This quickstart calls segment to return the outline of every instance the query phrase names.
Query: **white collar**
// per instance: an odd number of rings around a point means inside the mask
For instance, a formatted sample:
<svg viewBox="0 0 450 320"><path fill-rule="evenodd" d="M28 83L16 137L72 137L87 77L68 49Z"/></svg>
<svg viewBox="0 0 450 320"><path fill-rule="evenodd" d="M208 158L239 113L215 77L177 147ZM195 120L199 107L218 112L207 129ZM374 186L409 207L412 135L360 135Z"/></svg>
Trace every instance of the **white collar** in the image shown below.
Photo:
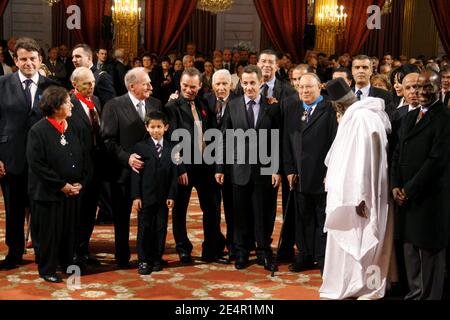
<svg viewBox="0 0 450 320"><path fill-rule="evenodd" d="M37 72L30 78L28 78L22 74L22 73L19 69L18 73L20 81L23 84L24 81L28 79L31 79L35 85L37 85L39 81L39 73Z"/></svg>
<svg viewBox="0 0 450 320"><path fill-rule="evenodd" d="M151 138L155 145L155 147L157 143L158 143L162 146L160 147L163 147L163 141L164 139L162 138L158 141L159 140L155 140L152 136Z"/></svg>
<svg viewBox="0 0 450 320"><path fill-rule="evenodd" d="M142 101L138 99L130 92L128 92L128 94L135 108L139 102L142 102L144 105L145 107L145 100L142 100Z"/></svg>
<svg viewBox="0 0 450 320"><path fill-rule="evenodd" d="M256 104L260 104L261 96L262 95L258 95L256 99L253 100L255 103ZM249 101L250 101L253 99L251 99L245 95L244 94L244 98L246 106L248 105Z"/></svg>
<svg viewBox="0 0 450 320"><path fill-rule="evenodd" d="M355 84L355 93L359 90L361 91L363 96L367 97L369 94L370 89L371 85L370 84L362 88L358 88Z"/></svg>

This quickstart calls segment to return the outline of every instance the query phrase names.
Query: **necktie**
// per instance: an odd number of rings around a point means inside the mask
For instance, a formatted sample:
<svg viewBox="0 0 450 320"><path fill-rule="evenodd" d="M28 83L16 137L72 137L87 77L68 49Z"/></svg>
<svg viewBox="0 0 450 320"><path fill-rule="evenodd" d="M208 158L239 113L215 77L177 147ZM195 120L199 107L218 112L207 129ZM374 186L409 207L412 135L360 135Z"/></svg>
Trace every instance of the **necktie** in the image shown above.
<svg viewBox="0 0 450 320"><path fill-rule="evenodd" d="M191 110L194 120L194 124L196 128L198 135L198 140L197 142L200 152L203 153L204 142L203 141L203 135L202 124L200 120L197 112L195 103L194 101L190 101Z"/></svg>
<svg viewBox="0 0 450 320"><path fill-rule="evenodd" d="M419 113L416 121L416 124L420 122L421 120L425 115L427 111L427 110L422 108Z"/></svg>
<svg viewBox="0 0 450 320"><path fill-rule="evenodd" d="M264 84L261 88L263 96L267 98L268 96L268 92L269 88L268 84Z"/></svg>
<svg viewBox="0 0 450 320"><path fill-rule="evenodd" d="M23 83L25 84L25 87L24 92L27 105L30 110L32 107L32 101L31 88L31 84L34 82L30 79L26 79Z"/></svg>
<svg viewBox="0 0 450 320"><path fill-rule="evenodd" d="M253 108L256 103L255 101L251 100L248 103L247 115L248 115L249 126L250 128L254 128L255 126L255 119L254 112Z"/></svg>
<svg viewBox="0 0 450 320"><path fill-rule="evenodd" d="M145 115L146 115L145 111L145 107L142 101L141 101L136 105L137 111L142 121L146 120L145 119Z"/></svg>
<svg viewBox="0 0 450 320"><path fill-rule="evenodd" d="M216 117L217 125L220 126L221 124L222 117L222 113L224 102L222 99L219 99L216 104L216 108L215 113L216 111Z"/></svg>
<svg viewBox="0 0 450 320"><path fill-rule="evenodd" d="M162 154L162 147L160 143L158 142L155 147L156 147L156 151L157 151L158 158L161 158Z"/></svg>
<svg viewBox="0 0 450 320"><path fill-rule="evenodd" d="M358 100L361 100L362 92L363 91L359 90L356 92L356 96Z"/></svg>

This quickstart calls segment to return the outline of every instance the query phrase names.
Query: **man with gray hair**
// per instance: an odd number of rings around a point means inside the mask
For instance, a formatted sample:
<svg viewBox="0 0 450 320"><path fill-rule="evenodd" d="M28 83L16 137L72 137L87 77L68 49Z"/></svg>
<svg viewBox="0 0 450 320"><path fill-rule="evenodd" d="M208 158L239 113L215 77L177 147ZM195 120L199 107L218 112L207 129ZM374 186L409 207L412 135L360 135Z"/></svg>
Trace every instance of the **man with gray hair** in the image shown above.
<svg viewBox="0 0 450 320"><path fill-rule="evenodd" d="M344 299L348 298L369 299L379 299L384 297L392 243L392 215L388 215L388 190L387 149L388 145L387 134L391 129L389 119L385 111L382 99L369 97L360 102L342 77L328 82L327 89L330 100L334 101L338 112L341 116L337 134L325 160L325 164L328 168L325 183L327 193L326 216L324 230L328 233L327 239L323 277L323 283L320 289L320 297L327 299Z"/></svg>
<svg viewBox="0 0 450 320"><path fill-rule="evenodd" d="M128 92L111 100L105 105L102 117L101 136L104 141L107 152L112 158L110 175L115 235L115 258L119 268L128 268L130 256L129 239L129 228L132 203L130 185L131 169L137 172L143 168L143 162L140 155L130 152L135 144L143 139L147 131L144 124L145 115L150 112L162 110L161 102L154 98L150 97L152 90L151 81L148 74L144 68L133 68L125 76L125 82Z"/></svg>

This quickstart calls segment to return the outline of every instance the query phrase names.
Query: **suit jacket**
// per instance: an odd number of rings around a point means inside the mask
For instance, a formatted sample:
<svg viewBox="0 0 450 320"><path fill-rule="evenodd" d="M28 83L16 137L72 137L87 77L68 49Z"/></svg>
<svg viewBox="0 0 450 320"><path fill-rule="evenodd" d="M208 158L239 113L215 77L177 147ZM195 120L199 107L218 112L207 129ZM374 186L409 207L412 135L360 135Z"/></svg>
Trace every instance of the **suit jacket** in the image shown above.
<svg viewBox="0 0 450 320"><path fill-rule="evenodd" d="M124 78L128 70L129 70L127 66L126 66L121 62L117 60L113 62L113 76L114 88L118 96L122 95L126 93L127 93L127 89L125 85ZM106 71L108 70L103 70Z"/></svg>
<svg viewBox="0 0 450 320"><path fill-rule="evenodd" d="M68 120L69 124L75 126L80 133L80 138L82 146L86 149L90 157L88 158L89 168L89 173L94 175L94 171L98 171L105 169L104 163L106 162L105 152L105 148L99 131L95 136L94 130L89 117L86 113L81 103L75 95L71 95L71 101L74 106L72 109L72 115ZM100 122L101 122L101 106L100 101L97 96L92 96L95 106L95 110L97 111Z"/></svg>
<svg viewBox="0 0 450 320"><path fill-rule="evenodd" d="M283 151L284 171L286 175L293 174L299 174L299 180L297 186L297 191L310 194L317 194L324 193L324 180L327 169L324 163L327 154L332 144L336 134L338 125L335 112L330 102L326 100L324 100L318 104L307 123L301 120L304 110L302 102L297 94L290 97L283 102L284 125L283 132Z"/></svg>
<svg viewBox="0 0 450 320"><path fill-rule="evenodd" d="M116 97L116 90L115 90L112 77L105 71L101 71L97 70L95 63L91 68L91 70L94 74L96 85L94 91L94 95L99 98L102 106L105 106L108 101Z"/></svg>
<svg viewBox="0 0 450 320"><path fill-rule="evenodd" d="M56 61L55 65L52 64L50 60L49 59L46 63L47 68L48 68L51 73L49 76L49 78L58 82L62 85L64 84L64 81L67 75L67 73L64 65L61 60L56 60Z"/></svg>
<svg viewBox="0 0 450 320"><path fill-rule="evenodd" d="M445 96L443 100L444 105L450 107L450 91L448 91ZM441 101L442 99L442 95L443 95L441 92Z"/></svg>
<svg viewBox="0 0 450 320"><path fill-rule="evenodd" d="M60 191L67 183L79 183L85 188L88 174L88 169L86 159L87 155L86 150L82 148L79 138L79 133L76 128L70 125L70 123L64 134L69 144L64 146L60 144L61 134L44 118L39 121L30 129L26 153L29 165L28 189L31 200L48 201L61 201L66 198L65 194Z"/></svg>
<svg viewBox="0 0 450 320"><path fill-rule="evenodd" d="M216 110L217 98L213 92L204 95L204 99L205 101L210 114L212 115L212 119L211 124L212 122L212 127L217 129L221 129L221 124L218 123L217 120ZM225 106L225 110L223 112L223 116L229 101L234 100L232 99L236 98L235 94L231 91L230 94L226 102Z"/></svg>
<svg viewBox="0 0 450 320"><path fill-rule="evenodd" d="M391 119L391 127L392 129L391 134L388 135L389 148L388 157L388 165L390 166L392 162L392 157L399 140L400 129L404 119L408 113L409 107L409 105L406 105L396 109L393 113Z"/></svg>
<svg viewBox="0 0 450 320"><path fill-rule="evenodd" d="M23 87L17 72L1 77L0 78L0 159L5 165L6 171L15 174L19 174L25 169L26 163L26 157L25 155L27 136L29 130L43 115L39 107L39 101L43 91L50 85L58 85L56 82L40 75L38 82L38 87L31 111L26 102Z"/></svg>
<svg viewBox="0 0 450 320"><path fill-rule="evenodd" d="M194 119L189 102L181 96L178 99L169 101L166 105L164 109L169 119L169 128L167 136L173 142L172 136L175 129L184 129L189 132L190 136L194 138L194 132L195 128ZM212 128L212 123L213 115L211 114L201 98L197 97L195 101L198 116L202 123L202 132L205 133L210 128ZM192 163L194 162L194 154L199 152L198 143L192 138L191 141L191 149ZM192 168L192 164L189 164L185 163L186 171L190 172Z"/></svg>
<svg viewBox="0 0 450 320"><path fill-rule="evenodd" d="M229 71L230 71L231 74L235 73L235 63L233 61L229 61L231 62L227 62L229 63L229 67L227 68L226 66L226 62L223 62L223 69L227 69Z"/></svg>
<svg viewBox="0 0 450 320"><path fill-rule="evenodd" d="M104 142L107 153L112 156L112 170L110 177L113 181L120 183L126 183L130 176L131 169L128 164L129 157L132 153L132 149L136 143L144 139L147 132L144 124L130 98L128 93L111 100L106 104L102 112L101 135ZM162 111L161 102L155 98L149 97L146 101L145 108L147 113L154 111Z"/></svg>
<svg viewBox="0 0 450 320"><path fill-rule="evenodd" d="M404 188L408 199L406 205L399 207L398 214L398 225L401 238L421 248L431 248L436 249L445 248L448 244L450 225L449 219L450 205L449 197L450 189L450 170L449 166L450 156L450 110L438 100L430 108L420 122L416 124L416 120L420 111L420 108L410 112L406 115L400 130L400 140L393 157L391 173L392 188Z"/></svg>
<svg viewBox="0 0 450 320"><path fill-rule="evenodd" d="M15 63L12 55L10 54L8 49L7 48L3 51L4 59L4 63L11 67L14 67L15 65Z"/></svg>
<svg viewBox="0 0 450 320"><path fill-rule="evenodd" d="M72 84L70 80L70 77L73 72L75 68L71 57L69 57L65 58L65 62L64 59L61 57L57 58L62 62L64 66L66 71L66 75L64 79L63 84L66 89L71 90L72 88Z"/></svg>
<svg viewBox="0 0 450 320"><path fill-rule="evenodd" d="M260 108L255 129L256 129L257 143L251 143L249 139L245 139L245 149L246 159L245 164L237 164L239 148L235 147L233 151L233 159L231 179L234 184L245 186L252 180L256 183L270 183L271 179L270 175L261 175L261 168L271 166L262 164L257 155L257 164L250 164L248 160L248 156L250 152L258 155L259 143L265 143L260 140L260 133L259 129L263 129L268 130L267 139L267 152L270 153L271 147L271 143L276 143L279 147L281 139L277 141L270 141L270 134L271 130L279 130L281 121L280 104L275 104L269 105L265 97L261 97L260 104ZM225 150L224 155L227 155L226 145L227 135L225 131L228 129L242 129L244 132L250 129L248 121L246 105L243 97L239 97L232 100L228 103L223 120L224 141ZM224 173L225 169L225 165L217 165L216 172ZM272 173L280 173L280 166Z"/></svg>
<svg viewBox="0 0 450 320"><path fill-rule="evenodd" d="M133 199L139 198L142 199L143 208L156 204L165 205L166 199L175 199L177 190L178 176L178 172L177 165L172 162L171 153L174 145L167 140L164 140L163 145L161 159L158 156L154 142L150 137L139 143L133 148L133 152L140 155L145 164L140 173L132 172L132 183L131 194Z"/></svg>

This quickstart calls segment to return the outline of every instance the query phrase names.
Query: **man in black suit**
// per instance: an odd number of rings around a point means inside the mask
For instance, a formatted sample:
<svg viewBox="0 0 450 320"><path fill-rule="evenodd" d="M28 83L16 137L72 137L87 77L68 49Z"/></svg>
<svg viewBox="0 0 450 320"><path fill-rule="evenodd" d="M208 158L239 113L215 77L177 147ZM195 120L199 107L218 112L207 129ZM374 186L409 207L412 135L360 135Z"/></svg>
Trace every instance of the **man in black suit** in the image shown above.
<svg viewBox="0 0 450 320"><path fill-rule="evenodd" d="M291 96L283 102L284 127L283 134L283 154L284 170L288 178L289 186L291 190L295 189L296 204L295 217L295 227L296 241L299 252L295 262L289 266L289 271L298 272L314 268L314 261L322 271L325 255L326 235L323 231L325 221L326 193L324 189L324 181L326 174L325 158L337 132L337 121L336 114L330 102L320 95L321 85L319 77L313 73L303 75L298 86L299 94Z"/></svg>
<svg viewBox="0 0 450 320"><path fill-rule="evenodd" d="M40 75L38 71L42 62L39 52L40 48L35 40L28 38L20 38L16 43L14 58L18 71L0 78L0 172L1 186L5 204L6 220L6 243L9 249L6 257L0 264L0 269L12 269L22 262L22 256L24 252L24 222L25 212L30 207L28 198L27 185L27 166L25 152L28 130L43 116L38 104L43 91L50 85L56 85L57 83Z"/></svg>
<svg viewBox="0 0 450 320"><path fill-rule="evenodd" d="M95 78L96 84L94 94L96 96L99 98L103 107L110 100L116 96L116 89L115 91L112 78L106 71L102 71L98 70L96 66L93 62L93 53L91 48L86 44L78 44L73 48L72 53L72 61L76 69L81 66L89 68L93 73Z"/></svg>
<svg viewBox="0 0 450 320"><path fill-rule="evenodd" d="M213 92L205 94L204 98L206 101L210 112L213 116L213 127L220 130L222 127L222 120L228 104L235 96L231 91L231 74L225 68L214 73L212 79ZM223 198L223 204L227 231L226 234L226 245L228 249L229 260L232 261L235 259L234 228L233 192L231 181L229 174L230 166L226 166L226 171L224 183L217 191L217 206L220 214L221 201Z"/></svg>
<svg viewBox="0 0 450 320"><path fill-rule="evenodd" d="M232 59L232 53L231 49L227 48L226 47L223 51L223 56L222 54L223 60L223 68L229 71L230 73L231 74L235 72L235 65Z"/></svg>
<svg viewBox="0 0 450 320"><path fill-rule="evenodd" d="M370 85L370 78L373 72L372 64L372 60L368 56L364 55L359 55L354 57L352 63L352 74L355 82L355 86L353 89L356 95L358 100L362 100L368 97L377 97L383 99L385 103L385 110L389 117L391 118L395 108L392 97L391 93L385 90L374 87Z"/></svg>
<svg viewBox="0 0 450 320"><path fill-rule="evenodd" d="M80 132L82 146L86 149L89 156L88 162L89 166L89 174L82 196L80 217L79 215L74 262L84 271L88 264L97 264L96 259L89 257L89 243L94 227L100 193L100 189L102 178L102 169L104 168L106 160L104 147L100 135L100 102L98 98L93 95L95 86L95 79L91 70L85 67L79 67L72 73L71 80L75 91L71 97L71 101L73 105L72 112L72 116L67 120Z"/></svg>
<svg viewBox="0 0 450 320"><path fill-rule="evenodd" d="M71 90L72 89L72 85L70 81L70 77L75 68L71 57L70 58L70 53L67 46L63 44L59 46L58 54L58 58L64 65L66 72L66 76L64 79L64 87L69 90Z"/></svg>
<svg viewBox="0 0 450 320"><path fill-rule="evenodd" d="M15 63L14 54L15 50L16 42L17 41L15 37L12 37L8 39L7 46L3 52L4 56L4 63L5 63L15 71L17 71L17 68Z"/></svg>
<svg viewBox="0 0 450 320"><path fill-rule="evenodd" d="M444 104L445 105L450 107L449 101L450 99L450 67L446 66L440 71L441 81L441 88L442 86L441 93L441 99Z"/></svg>
<svg viewBox="0 0 450 320"><path fill-rule="evenodd" d="M87 44L78 44L72 49L73 65L77 68L82 66L89 68L93 72L96 84L95 86L94 95L99 98L101 104L100 108L101 113L103 108L107 102L116 97L116 91L114 88L113 79L110 74L105 71L98 70L92 59L93 55L92 49ZM103 181L101 188L99 208L100 207L98 214L99 220L110 220L113 214L111 190L111 186L107 181Z"/></svg>
<svg viewBox="0 0 450 320"><path fill-rule="evenodd" d="M131 170L138 171L144 167L139 155L130 152L135 144L143 139L146 133L144 122L145 115L152 111L160 111L162 107L160 101L150 96L152 91L151 80L144 68L136 68L129 71L125 77L125 83L129 92L111 100L105 105L102 115L101 135L106 147L107 153L113 157L112 168L110 172L112 201L115 235L115 258L119 268L128 268L130 256L129 239L129 228L132 203L130 187L130 180Z"/></svg>
<svg viewBox="0 0 450 320"><path fill-rule="evenodd" d="M193 248L187 234L186 225L186 216L192 188L196 188L201 208L203 212L203 222L204 240L202 246L202 253L201 260L209 262L224 262L222 257L225 243L218 243L221 237L220 228L220 218L218 209L216 205L216 192L217 186L214 180L214 167L205 163L203 157L203 151L205 146L203 135L207 129L211 128L212 116L205 105L198 97L198 93L202 86L200 72L194 68L188 68L183 71L180 82L181 91L179 98L168 102L164 108L169 118L169 135L174 142L174 132L178 129L188 130L191 140L186 144L190 147L192 157L188 159L185 152L181 155L187 172L179 177L179 186L173 214L173 232L176 244L176 249L182 263L188 263L192 261L191 253Z"/></svg>
<svg viewBox="0 0 450 320"><path fill-rule="evenodd" d="M49 49L48 54L48 59L46 63L45 63L49 71L50 71L49 78L56 81L62 85L64 85L64 82L66 78L67 74L64 64L58 59L58 49L57 47L53 47Z"/></svg>
<svg viewBox="0 0 450 320"><path fill-rule="evenodd" d="M236 212L235 219L236 269L245 269L248 265L250 252L254 246L254 239L256 238L256 251L258 264L263 265L266 269L271 270L272 264L271 238L275 217L273 213L273 200L276 195L281 179L276 161L279 154L274 149L280 145L279 136L272 142L272 133L279 133L281 118L279 103L270 104L265 97L261 95L260 87L262 83L262 77L261 70L256 66L250 65L245 67L242 76L242 86L244 90L244 96L236 98L229 102L223 121L224 139L223 146L227 146L227 135L226 130L230 129L242 131L251 138L240 140L236 135L229 137L244 145L236 145L233 150L225 150L224 154L229 154L233 155L231 171L231 177L233 185L233 198ZM271 163L263 165L261 159L251 159L263 145L270 151ZM224 184L224 165L217 165L216 181L220 184ZM265 141L262 137L263 132L267 133ZM242 148L245 154L239 154Z"/></svg>
<svg viewBox="0 0 450 320"><path fill-rule="evenodd" d="M450 204L448 198L450 190L450 169L449 165L450 157L450 111L439 99L440 83L438 74L428 70L421 73L417 84L420 107L408 113L400 130L400 140L393 157L391 176L392 193L395 201L399 206L397 224L401 238L404 244L404 253L409 289L405 299L422 300L442 298L445 272L445 249L448 243L450 232L449 220Z"/></svg>
<svg viewBox="0 0 450 320"><path fill-rule="evenodd" d="M115 90L117 93L117 95L121 95L126 94L127 90L125 86L124 79L126 72L130 69L125 64L125 53L124 49L120 48L114 50L114 60L112 64L113 66L113 79ZM151 78L152 82L153 84L153 80Z"/></svg>

